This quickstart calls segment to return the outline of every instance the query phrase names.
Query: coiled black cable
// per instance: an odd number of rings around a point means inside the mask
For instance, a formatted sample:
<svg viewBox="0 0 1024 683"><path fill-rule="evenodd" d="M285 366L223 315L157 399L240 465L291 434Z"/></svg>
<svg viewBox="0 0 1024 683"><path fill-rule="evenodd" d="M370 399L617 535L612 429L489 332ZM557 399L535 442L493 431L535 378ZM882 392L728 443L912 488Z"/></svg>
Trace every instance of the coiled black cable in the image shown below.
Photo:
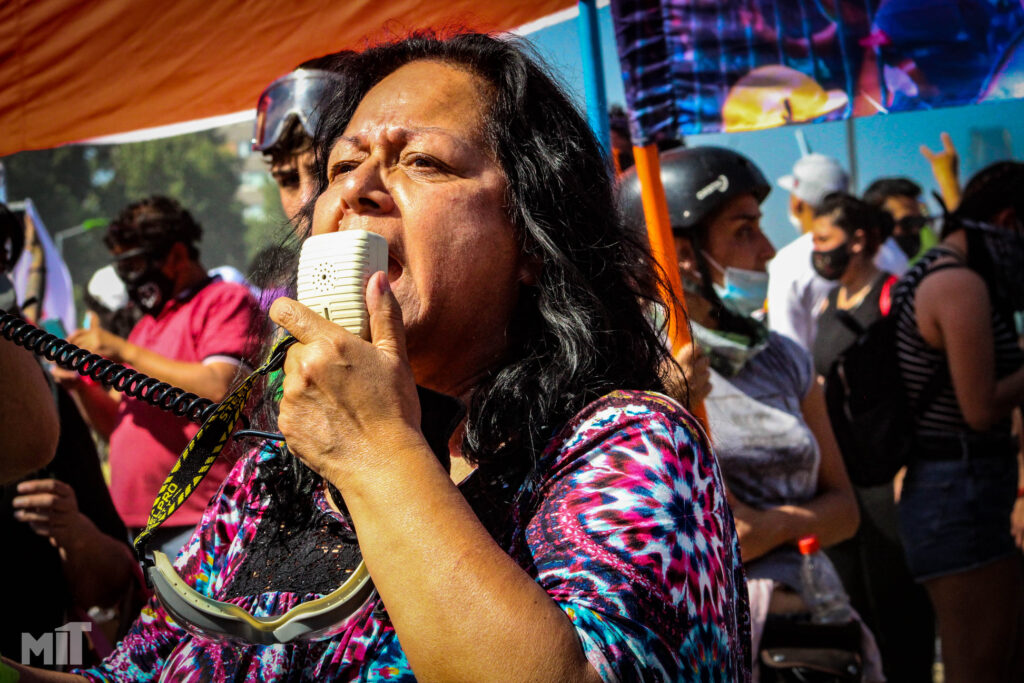
<svg viewBox="0 0 1024 683"><path fill-rule="evenodd" d="M112 361L73 344L33 325L22 318L0 309L0 336L41 356L66 369L77 372L115 390L171 413L201 424L216 410L219 404L183 390Z"/></svg>

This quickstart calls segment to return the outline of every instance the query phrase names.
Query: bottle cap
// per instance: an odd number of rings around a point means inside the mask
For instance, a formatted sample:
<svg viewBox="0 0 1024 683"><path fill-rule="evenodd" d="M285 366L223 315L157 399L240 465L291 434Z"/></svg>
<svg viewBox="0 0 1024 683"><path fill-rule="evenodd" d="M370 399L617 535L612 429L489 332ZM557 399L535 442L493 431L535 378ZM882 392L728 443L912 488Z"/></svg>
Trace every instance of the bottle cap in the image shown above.
<svg viewBox="0 0 1024 683"><path fill-rule="evenodd" d="M798 543L798 547L801 554L806 555L812 554L820 550L820 544L817 537L814 535L809 535L799 539Z"/></svg>

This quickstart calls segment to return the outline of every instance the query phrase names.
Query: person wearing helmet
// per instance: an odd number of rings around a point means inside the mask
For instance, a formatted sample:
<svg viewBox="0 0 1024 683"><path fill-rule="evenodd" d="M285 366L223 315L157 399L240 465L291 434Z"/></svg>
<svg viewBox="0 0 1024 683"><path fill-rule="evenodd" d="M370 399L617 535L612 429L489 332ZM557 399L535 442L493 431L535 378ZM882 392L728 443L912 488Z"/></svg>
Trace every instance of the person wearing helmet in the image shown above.
<svg viewBox="0 0 1024 683"><path fill-rule="evenodd" d="M856 502L832 432L810 355L793 340L767 329L761 317L767 289L767 264L776 252L762 231L760 206L771 187L758 167L745 156L721 147L697 147L671 150L661 154L662 177L693 337L701 351L711 359L711 390L704 402L738 530L751 603L753 651L757 654L770 611L808 611L799 595L801 559L795 544L802 536L816 535L824 547L851 537L859 524ZM633 229L644 230L638 178L632 171L624 176L620 192L620 207ZM868 664L868 680L882 676L874 639L867 635L862 650Z"/></svg>
<svg viewBox="0 0 1024 683"><path fill-rule="evenodd" d="M289 220L294 220L306 201L313 195L316 185L313 164L312 140L319 122L318 104L330 84L338 82L343 78L345 66L353 53L346 50L303 62L293 71L272 82L259 97L252 141L252 150L263 153L279 191L282 207Z"/></svg>

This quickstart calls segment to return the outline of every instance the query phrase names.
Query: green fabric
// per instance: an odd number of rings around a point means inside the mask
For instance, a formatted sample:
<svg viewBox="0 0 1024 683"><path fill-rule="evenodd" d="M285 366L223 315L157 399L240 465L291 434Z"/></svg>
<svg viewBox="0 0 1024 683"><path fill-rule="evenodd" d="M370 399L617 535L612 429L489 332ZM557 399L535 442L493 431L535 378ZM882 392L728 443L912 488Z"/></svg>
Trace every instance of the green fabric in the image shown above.
<svg viewBox="0 0 1024 683"><path fill-rule="evenodd" d="M767 347L769 334L767 327L755 320L754 334L750 335L734 332L725 332L704 327L694 322L691 326L694 340L702 352L710 358L711 367L720 374L727 377L732 377L738 374L749 359L755 356Z"/></svg>
<svg viewBox="0 0 1024 683"><path fill-rule="evenodd" d="M926 252L939 243L939 237L932 229L926 226L921 229L920 234L920 246L919 250L914 256L909 259L909 265L912 265L922 257Z"/></svg>
<svg viewBox="0 0 1024 683"><path fill-rule="evenodd" d="M14 669L0 661L0 683L16 683L20 678L20 674Z"/></svg>

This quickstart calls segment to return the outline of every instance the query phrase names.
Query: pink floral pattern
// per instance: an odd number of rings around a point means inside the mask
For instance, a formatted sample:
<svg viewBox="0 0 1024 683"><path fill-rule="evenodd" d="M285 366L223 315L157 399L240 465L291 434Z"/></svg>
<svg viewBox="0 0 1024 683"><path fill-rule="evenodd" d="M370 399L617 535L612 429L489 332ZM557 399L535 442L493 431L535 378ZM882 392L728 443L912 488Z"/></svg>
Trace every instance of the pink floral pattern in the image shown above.
<svg viewBox="0 0 1024 683"><path fill-rule="evenodd" d="M547 592L575 625L586 656L605 681L750 681L749 615L737 537L714 454L697 422L675 402L654 393L615 392L591 404L559 432L540 458L536 491L516 507L507 551ZM386 614L368 603L350 622L350 627L330 640L284 646L260 646L198 639L177 626L154 599L113 654L98 668L78 672L91 680L272 681L309 680L409 681L416 680ZM274 452L264 449L238 462L176 563L181 575L202 593L217 597L225 593L270 500L261 499L253 483ZM276 615L318 595L271 593L231 600L258 616ZM316 506L329 514L321 494Z"/></svg>

